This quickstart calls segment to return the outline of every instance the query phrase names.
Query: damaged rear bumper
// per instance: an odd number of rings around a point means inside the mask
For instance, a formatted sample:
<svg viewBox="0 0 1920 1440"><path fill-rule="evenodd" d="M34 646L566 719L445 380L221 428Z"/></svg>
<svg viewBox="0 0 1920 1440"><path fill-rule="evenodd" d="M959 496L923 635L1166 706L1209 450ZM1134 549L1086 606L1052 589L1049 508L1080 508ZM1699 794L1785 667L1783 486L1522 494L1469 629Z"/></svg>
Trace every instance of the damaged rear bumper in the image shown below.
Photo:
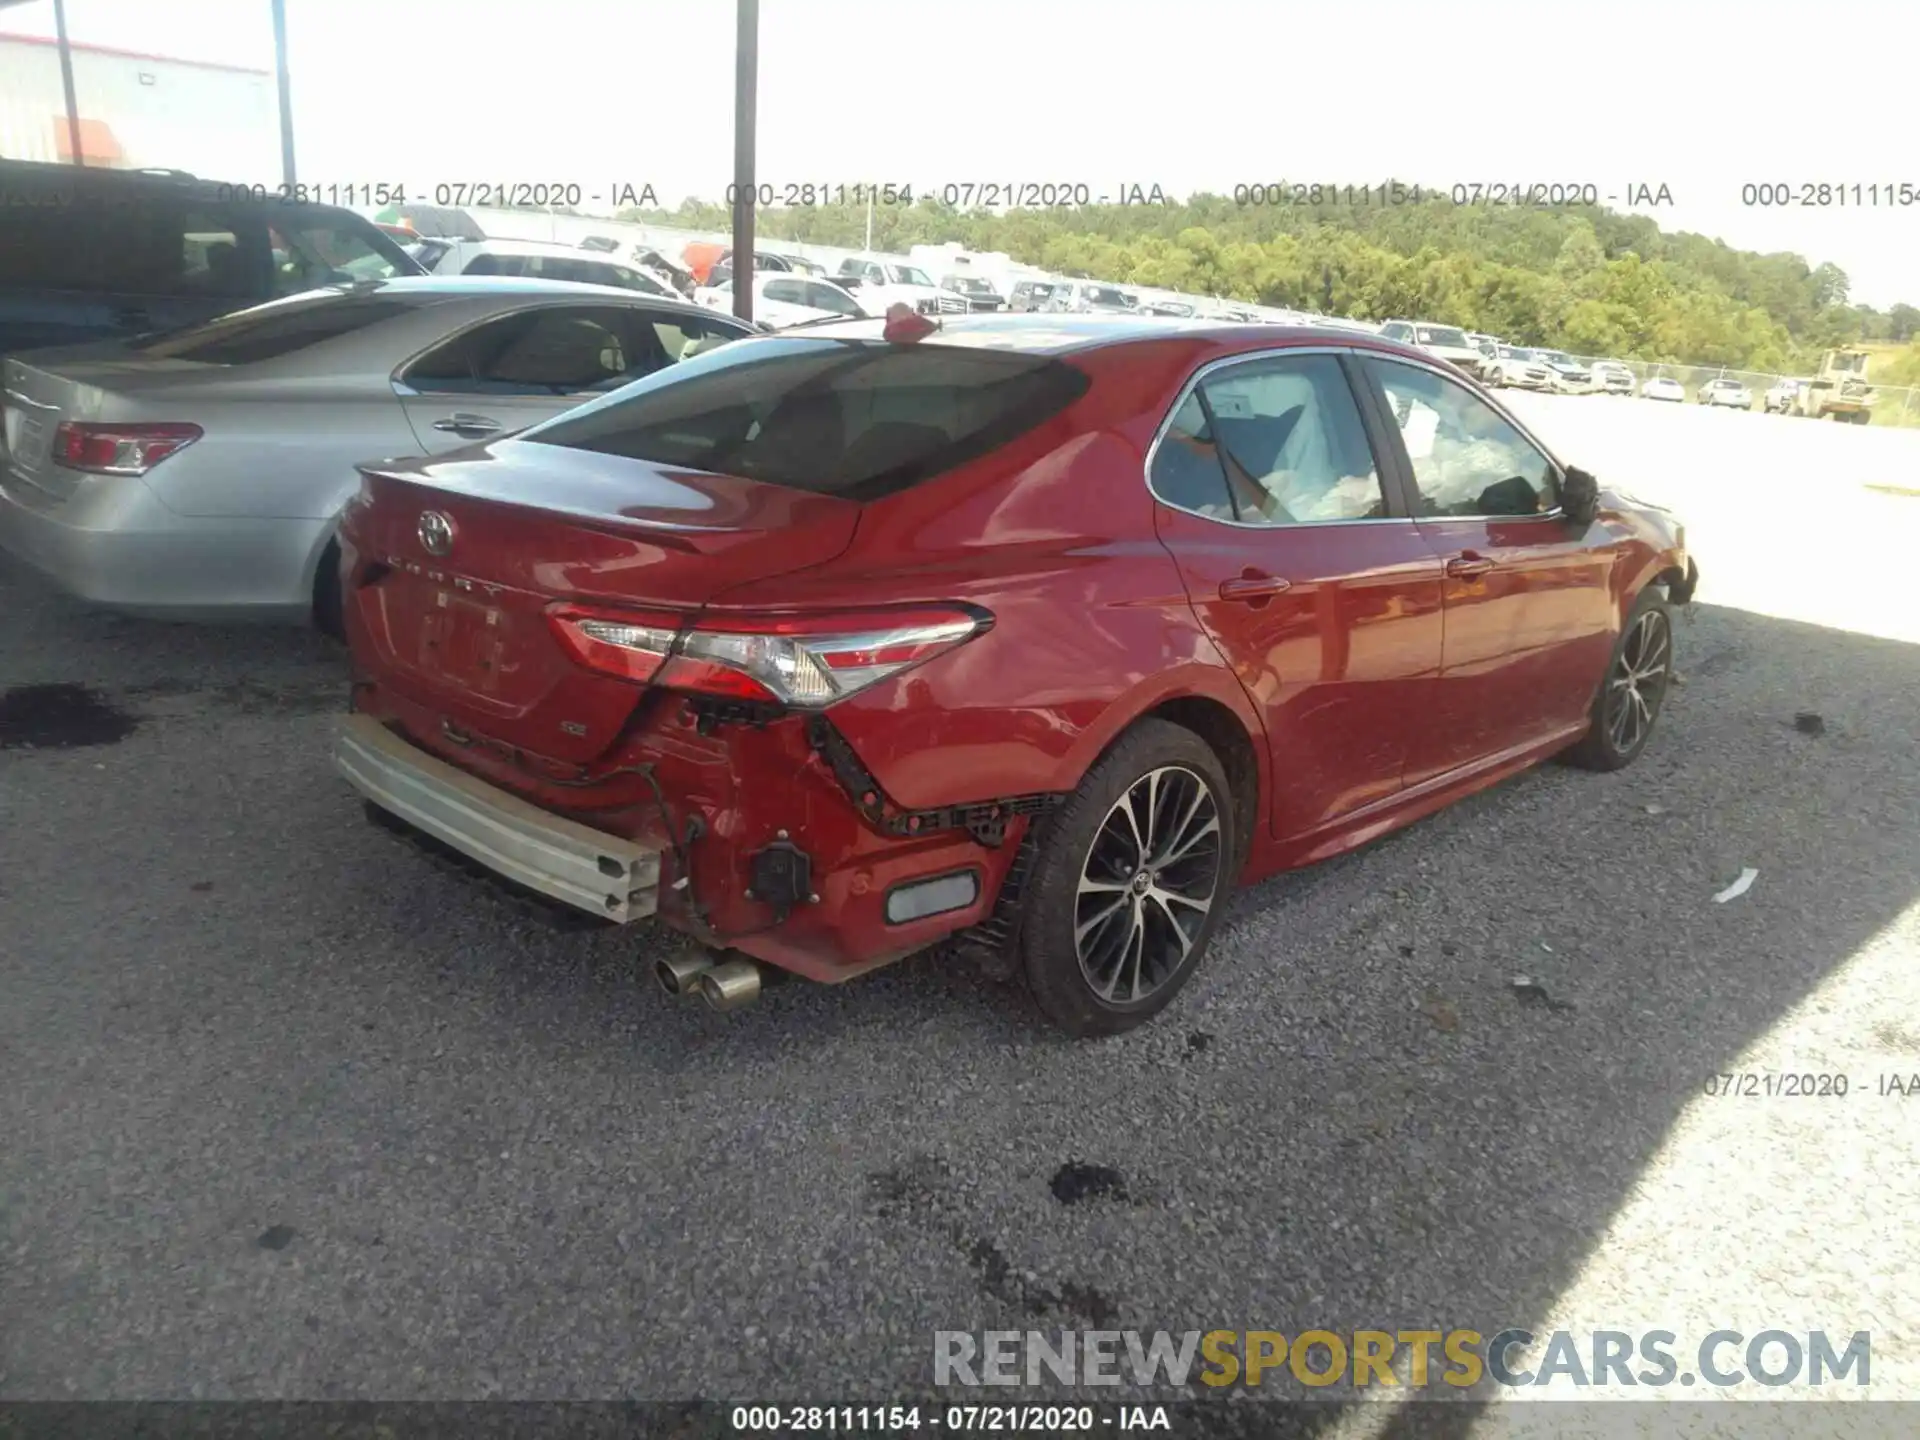
<svg viewBox="0 0 1920 1440"><path fill-rule="evenodd" d="M605 920L626 924L655 914L659 906L660 856L658 849L556 816L419 750L367 714L349 715L335 745L335 766L363 798L513 882Z"/></svg>

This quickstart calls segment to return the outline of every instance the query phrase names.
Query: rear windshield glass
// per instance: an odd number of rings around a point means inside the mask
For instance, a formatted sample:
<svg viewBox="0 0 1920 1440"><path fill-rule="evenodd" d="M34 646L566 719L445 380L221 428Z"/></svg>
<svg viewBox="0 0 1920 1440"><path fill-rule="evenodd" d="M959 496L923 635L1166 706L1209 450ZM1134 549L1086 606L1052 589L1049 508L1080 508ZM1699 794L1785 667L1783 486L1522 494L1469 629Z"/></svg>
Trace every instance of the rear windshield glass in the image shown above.
<svg viewBox="0 0 1920 1440"><path fill-rule="evenodd" d="M1454 328L1444 327L1424 326L1417 329L1416 333L1418 341L1424 344L1443 345L1462 348L1467 348L1467 339L1464 332Z"/></svg>
<svg viewBox="0 0 1920 1440"><path fill-rule="evenodd" d="M873 499L926 480L997 448L1054 416L1087 390L1087 375L1053 357L928 345L898 346L872 341L768 338L715 350L522 434L520 439L721 473L859 500Z"/></svg>
<svg viewBox="0 0 1920 1440"><path fill-rule="evenodd" d="M239 365L275 359L349 334L406 312L421 301L385 296L351 295L336 291L299 296L228 315L209 322L135 340L130 347L154 357L221 365Z"/></svg>

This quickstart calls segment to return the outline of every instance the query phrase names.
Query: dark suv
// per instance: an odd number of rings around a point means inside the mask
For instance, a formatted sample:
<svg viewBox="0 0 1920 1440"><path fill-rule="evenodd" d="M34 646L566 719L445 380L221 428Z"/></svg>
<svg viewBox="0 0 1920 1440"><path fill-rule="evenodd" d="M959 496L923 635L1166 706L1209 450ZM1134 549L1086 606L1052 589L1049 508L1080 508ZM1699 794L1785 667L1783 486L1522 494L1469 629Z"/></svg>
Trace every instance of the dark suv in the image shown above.
<svg viewBox="0 0 1920 1440"><path fill-rule="evenodd" d="M254 186L216 184L174 172L118 171L0 160L0 354L176 328L322 285L424 273L423 269L371 221L346 208L280 200Z"/></svg>

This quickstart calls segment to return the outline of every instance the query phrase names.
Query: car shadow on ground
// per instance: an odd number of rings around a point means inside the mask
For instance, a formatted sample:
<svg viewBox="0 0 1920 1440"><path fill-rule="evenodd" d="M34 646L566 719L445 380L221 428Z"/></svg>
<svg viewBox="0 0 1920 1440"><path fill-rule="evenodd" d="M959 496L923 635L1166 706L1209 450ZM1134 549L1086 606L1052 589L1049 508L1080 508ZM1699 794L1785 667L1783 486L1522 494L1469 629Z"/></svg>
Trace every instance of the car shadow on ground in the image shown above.
<svg viewBox="0 0 1920 1440"><path fill-rule="evenodd" d="M889 1395L927 1391L934 1329L1505 1329L1546 1316L1701 1086L1914 904L1920 836L1920 648L1703 606L1679 631L1684 679L1643 762L1615 777L1546 766L1357 853L1241 894L1190 991L1151 1026L1106 1043L1073 1043L1043 1028L1019 992L928 956L834 990L789 983L730 1017L661 997L647 972L670 938L556 930L367 825L325 754L343 661L324 641L278 632L185 631L98 620L0 582L14 641L0 650L0 687L77 685L138 723L117 741L0 752L8 829L40 837L0 886L12 1019L0 1019L0 1114L17 1140L0 1173L14 1197L16 1312L43 1317L11 1335L0 1395L172 1393L181 1373L209 1374L210 1394L684 1396L695 1393ZM281 1214L302 1247L307 1311L348 1312L368 1290L386 1296L385 1325L299 1319L301 1307L228 1286L190 1314L170 1298L177 1268L224 1275ZM159 1220L162 1249L128 1248L74 1196L161 1185L221 1192L218 1214ZM788 1276L814 1248L845 1244L898 1313L816 1312ZM777 1210L798 1233L729 1230L738 1265L720 1276L698 1223ZM142 1297L139 1340L77 1345L106 1293ZM509 1202L491 1157L538 1146L546 1170ZM1047 1183L1074 1165L1120 1178L1067 1201ZM562 1355L572 1327L592 1324L635 1343ZM1466 1433L1463 1409L1403 1418L1421 1434ZM543 1315L539 1345L492 1317L501 1307ZM732 1349L744 1324L810 1350ZM1760 878L1738 901L1711 898L1747 866ZM910 1255L915 1275L888 1293L884 1276ZM1334 1424L1337 1404L1296 1424Z"/></svg>

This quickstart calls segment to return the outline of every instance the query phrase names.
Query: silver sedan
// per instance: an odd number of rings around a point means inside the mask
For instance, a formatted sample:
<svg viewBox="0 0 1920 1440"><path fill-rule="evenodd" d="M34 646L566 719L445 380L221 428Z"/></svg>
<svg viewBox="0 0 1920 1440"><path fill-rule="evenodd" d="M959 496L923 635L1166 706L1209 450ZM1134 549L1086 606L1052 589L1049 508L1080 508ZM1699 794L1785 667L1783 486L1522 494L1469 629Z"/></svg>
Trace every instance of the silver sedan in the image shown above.
<svg viewBox="0 0 1920 1440"><path fill-rule="evenodd" d="M175 332L8 357L4 363L4 445L0 447L0 546L84 601L128 613L173 619L257 619L338 624L338 575L332 548L337 516L358 486L357 463L450 450L513 432L755 328L729 315L616 289L551 281L421 277L331 287L283 299Z"/></svg>

